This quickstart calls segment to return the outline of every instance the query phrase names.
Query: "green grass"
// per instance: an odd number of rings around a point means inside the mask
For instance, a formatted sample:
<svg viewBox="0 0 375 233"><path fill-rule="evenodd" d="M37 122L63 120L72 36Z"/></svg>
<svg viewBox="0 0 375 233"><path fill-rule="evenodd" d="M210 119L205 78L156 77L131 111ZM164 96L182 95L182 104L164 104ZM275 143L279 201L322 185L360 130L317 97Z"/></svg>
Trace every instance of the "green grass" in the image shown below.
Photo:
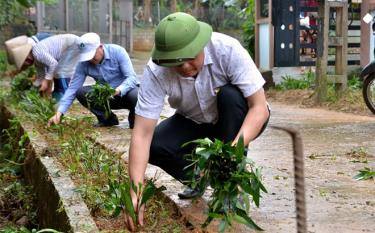
<svg viewBox="0 0 375 233"><path fill-rule="evenodd" d="M0 50L0 74L3 74L8 68L8 64L7 60L6 53L4 50Z"/></svg>

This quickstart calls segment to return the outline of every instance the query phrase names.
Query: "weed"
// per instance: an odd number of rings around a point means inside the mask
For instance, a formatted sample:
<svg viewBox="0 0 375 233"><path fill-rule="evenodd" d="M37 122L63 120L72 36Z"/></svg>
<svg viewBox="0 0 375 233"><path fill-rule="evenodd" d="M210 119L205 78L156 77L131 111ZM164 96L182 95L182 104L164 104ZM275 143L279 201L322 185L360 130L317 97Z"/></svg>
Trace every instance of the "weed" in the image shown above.
<svg viewBox="0 0 375 233"><path fill-rule="evenodd" d="M367 167L364 168L360 170L359 169L359 174L357 174L357 175L353 177L356 180L363 180L374 179L375 177L375 170L371 169Z"/></svg>
<svg viewBox="0 0 375 233"><path fill-rule="evenodd" d="M0 74L2 74L8 69L7 64L8 64L5 51L3 50L1 50L0 53Z"/></svg>
<svg viewBox="0 0 375 233"><path fill-rule="evenodd" d="M17 99L21 98L24 94L24 91L29 90L30 90L32 86L32 82L30 78L29 79L30 69L27 69L17 74L11 81L11 95Z"/></svg>
<svg viewBox="0 0 375 233"><path fill-rule="evenodd" d="M313 87L314 86L315 74L310 70L301 78L303 79L295 79L292 77L288 75L282 77L282 82L274 87L277 89L280 90L308 89Z"/></svg>
<svg viewBox="0 0 375 233"><path fill-rule="evenodd" d="M3 130L3 136L5 136L6 140L5 144L3 146L4 151L6 155L7 155L5 159L17 165L18 164L23 163L24 160L26 155L27 145L29 139L27 134L26 133L22 133L22 131L19 120L15 118L9 120L10 126L9 128Z"/></svg>
<svg viewBox="0 0 375 233"><path fill-rule="evenodd" d="M32 120L37 121L44 123L47 122L50 117L54 115L55 110L54 105L55 107L55 100L51 98L45 98L41 97L38 90L34 89L31 90L26 92L19 104L20 104L20 108L24 111L26 115L32 119Z"/></svg>

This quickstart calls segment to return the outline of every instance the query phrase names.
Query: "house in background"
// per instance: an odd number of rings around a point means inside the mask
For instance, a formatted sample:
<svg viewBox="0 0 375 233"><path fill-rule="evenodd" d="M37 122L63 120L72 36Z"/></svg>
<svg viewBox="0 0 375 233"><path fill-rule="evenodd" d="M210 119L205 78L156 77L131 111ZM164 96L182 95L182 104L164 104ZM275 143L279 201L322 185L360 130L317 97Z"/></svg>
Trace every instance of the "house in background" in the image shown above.
<svg viewBox="0 0 375 233"><path fill-rule="evenodd" d="M261 70L272 70L274 80L276 83L281 81L281 77L288 75L295 77L302 76L307 68L315 68L317 41L317 32L319 28L318 12L320 1L314 0L256 0L256 50L255 62ZM374 48L374 39L372 33L371 25L365 23L361 20L365 14L375 10L375 0L351 0L348 5L348 62L349 70L357 69L366 65L369 61L374 59L372 52ZM330 29L334 30L335 19L336 15L334 10L330 12ZM329 49L328 65L334 65L334 49Z"/></svg>

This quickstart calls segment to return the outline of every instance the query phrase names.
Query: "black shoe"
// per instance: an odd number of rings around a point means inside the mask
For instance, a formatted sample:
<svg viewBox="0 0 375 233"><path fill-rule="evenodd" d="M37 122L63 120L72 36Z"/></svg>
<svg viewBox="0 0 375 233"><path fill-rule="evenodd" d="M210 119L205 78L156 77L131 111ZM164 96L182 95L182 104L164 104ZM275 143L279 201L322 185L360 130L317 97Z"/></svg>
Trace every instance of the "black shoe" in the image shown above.
<svg viewBox="0 0 375 233"><path fill-rule="evenodd" d="M183 192L179 193L178 194L179 198L182 199L191 199L202 196L204 194L197 188L193 189L188 187L189 188L186 188Z"/></svg>
<svg viewBox="0 0 375 233"><path fill-rule="evenodd" d="M112 118L108 120L103 122L99 121L98 122L93 124L93 127L110 127L115 125L119 125L119 122L117 116L116 116L112 117Z"/></svg>

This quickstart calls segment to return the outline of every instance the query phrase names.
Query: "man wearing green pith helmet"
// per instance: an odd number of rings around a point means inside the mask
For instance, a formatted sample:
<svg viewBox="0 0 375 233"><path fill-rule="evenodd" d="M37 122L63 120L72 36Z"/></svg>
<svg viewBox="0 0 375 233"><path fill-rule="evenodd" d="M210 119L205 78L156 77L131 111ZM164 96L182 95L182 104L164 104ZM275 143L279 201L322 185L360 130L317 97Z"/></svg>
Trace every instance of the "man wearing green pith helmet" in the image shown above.
<svg viewBox="0 0 375 233"><path fill-rule="evenodd" d="M270 115L263 88L265 82L253 61L247 52L236 39L220 33L212 32L211 26L203 22L197 21L193 16L179 12L165 17L159 24L155 32L155 43L152 53L152 58L145 67L135 112L135 124L132 134L129 159L129 169L130 179L136 184L143 183L146 167L148 162L160 167L175 178L181 181L189 180L185 167L190 163L183 156L190 153L192 148L181 148L181 144L200 138L216 138L227 142L232 141L234 145L242 134L246 145L261 134L266 126ZM164 100L166 96L171 107L177 110L175 114L157 125L158 120L164 104ZM198 190L187 189L179 194L179 198L192 198L202 193ZM137 224L143 224L143 214L144 208L141 208ZM130 229L134 229L134 224L128 217L128 225ZM133 204L137 204L137 196L132 192Z"/></svg>

